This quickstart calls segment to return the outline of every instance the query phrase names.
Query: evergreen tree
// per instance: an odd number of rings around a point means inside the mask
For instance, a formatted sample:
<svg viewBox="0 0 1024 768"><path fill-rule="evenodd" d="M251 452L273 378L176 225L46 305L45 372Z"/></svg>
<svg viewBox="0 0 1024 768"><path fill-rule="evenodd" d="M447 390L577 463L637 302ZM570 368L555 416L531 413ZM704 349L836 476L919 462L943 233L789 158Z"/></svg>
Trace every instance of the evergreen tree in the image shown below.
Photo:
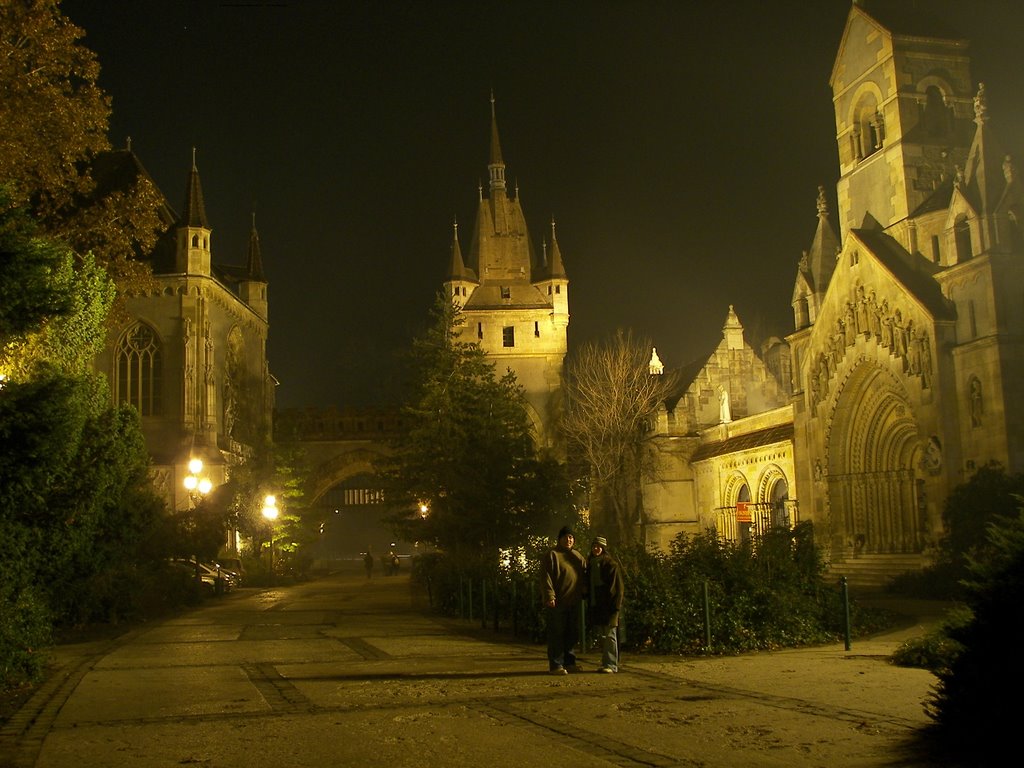
<svg viewBox="0 0 1024 768"><path fill-rule="evenodd" d="M556 512L562 512L568 507L568 492L563 470L553 459L538 456L522 389L511 372L497 378L493 364L478 344L459 340L457 331L464 321L458 308L442 294L436 300L429 329L414 341L412 355L414 390L402 412L406 428L393 446L393 455L382 471L386 500L393 512L390 519L403 539L428 543L465 562L495 562L499 549L525 546L529 535L546 533Z"/></svg>

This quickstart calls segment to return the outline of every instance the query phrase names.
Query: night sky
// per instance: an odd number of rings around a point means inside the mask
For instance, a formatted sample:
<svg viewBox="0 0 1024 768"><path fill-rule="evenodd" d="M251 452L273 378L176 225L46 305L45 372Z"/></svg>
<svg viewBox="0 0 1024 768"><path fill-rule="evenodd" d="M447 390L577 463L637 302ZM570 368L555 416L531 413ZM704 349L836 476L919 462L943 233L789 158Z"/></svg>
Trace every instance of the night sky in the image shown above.
<svg viewBox="0 0 1024 768"><path fill-rule="evenodd" d="M824 185L833 212L838 169L829 78L850 0L671 2L405 2L336 0L108 2L64 0L64 13L87 32L83 43L99 55L102 86L113 99L111 142L120 148L130 136L133 149L176 210L181 210L193 146L202 180L216 262L242 264L254 210L269 287L271 324L268 351L279 407L374 405L393 393L396 355L422 327L447 269L454 217L467 252L480 185L487 180L491 91L494 95L509 186L517 185L537 248L554 221L570 284L570 350L624 327L652 340L667 366L683 365L715 347L730 303L753 337L792 331L790 300L797 263L815 233L817 186ZM992 125L1010 151L1024 144L1024 4L1015 0L905 0L931 9L972 41L974 80L985 82Z"/></svg>

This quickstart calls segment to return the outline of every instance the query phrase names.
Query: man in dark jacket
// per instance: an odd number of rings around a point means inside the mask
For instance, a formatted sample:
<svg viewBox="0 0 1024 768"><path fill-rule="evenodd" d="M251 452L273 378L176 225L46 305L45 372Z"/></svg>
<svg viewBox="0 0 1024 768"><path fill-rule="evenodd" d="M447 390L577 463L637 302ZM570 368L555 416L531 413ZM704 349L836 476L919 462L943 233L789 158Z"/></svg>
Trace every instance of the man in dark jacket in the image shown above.
<svg viewBox="0 0 1024 768"><path fill-rule="evenodd" d="M543 603L547 630L549 670L553 675L565 675L569 671L577 671L574 648L579 638L579 608L586 586L586 563L582 554L573 548L575 539L572 529L566 526L559 531L557 545L548 551L541 559L541 598Z"/></svg>
<svg viewBox="0 0 1024 768"><path fill-rule="evenodd" d="M597 671L603 673L615 673L619 669L618 631L624 595L624 585L619 565L607 550L607 539L599 536L594 539L591 545L591 553L588 563L589 588L588 593L588 613L595 638L600 640L602 652L602 665Z"/></svg>

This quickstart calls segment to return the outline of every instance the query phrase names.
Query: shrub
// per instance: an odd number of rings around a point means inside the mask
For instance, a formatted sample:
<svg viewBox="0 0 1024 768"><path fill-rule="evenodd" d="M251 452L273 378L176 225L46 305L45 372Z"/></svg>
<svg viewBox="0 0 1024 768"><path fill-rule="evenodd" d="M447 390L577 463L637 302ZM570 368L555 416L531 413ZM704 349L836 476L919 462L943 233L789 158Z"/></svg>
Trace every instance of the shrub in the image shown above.
<svg viewBox="0 0 1024 768"><path fill-rule="evenodd" d="M0 676L4 688L38 680L41 676L46 664L45 650L50 646L52 639L52 624L45 597L36 587L27 587L15 593L9 585L0 583Z"/></svg>
<svg viewBox="0 0 1024 768"><path fill-rule="evenodd" d="M985 559L968 558L971 579L965 583L970 619L949 627L945 633L950 642L960 644L944 668L938 670L939 683L927 709L938 727L938 738L948 748L955 751L968 748L973 759L983 762L1011 753L1014 748L1018 711L1013 704L1024 680L1024 673L1016 658L1017 647L1024 624L1020 609L1024 596L1024 508L1019 508L1015 517L1002 517L998 524L988 524L986 545L978 548L986 553ZM1017 497L1018 506L1023 499Z"/></svg>

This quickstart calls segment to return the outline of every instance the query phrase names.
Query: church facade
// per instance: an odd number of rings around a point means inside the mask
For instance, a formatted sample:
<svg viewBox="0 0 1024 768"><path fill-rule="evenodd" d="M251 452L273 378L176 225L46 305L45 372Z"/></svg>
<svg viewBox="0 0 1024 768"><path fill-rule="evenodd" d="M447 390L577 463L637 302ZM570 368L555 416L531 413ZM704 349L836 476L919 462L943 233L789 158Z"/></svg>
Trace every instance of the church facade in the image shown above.
<svg viewBox="0 0 1024 768"><path fill-rule="evenodd" d="M172 511L187 509L194 500L185 485L191 459L203 461L201 475L215 490L231 478L231 468L243 462L270 430L274 384L267 365L268 298L258 234L253 220L245 266L224 266L213 261L212 230L206 215L199 173L194 158L186 177L183 214L178 215L164 199L162 216L167 228L150 257L154 275L153 288L145 294L127 296L127 321L109 331L106 347L94 364L109 378L113 402L131 404L138 410L152 463L155 484ZM101 171L114 184L147 174L131 148L107 153ZM232 550L238 542L225 542Z"/></svg>
<svg viewBox="0 0 1024 768"><path fill-rule="evenodd" d="M853 3L831 75L839 161L837 233L820 189L817 231L798 264L792 299L794 330L785 340L771 339L757 355L744 342L731 308L718 351L684 378L685 392L661 416L655 445L677 444L672 462L663 462L646 485L656 542L663 544L675 533L713 528L738 539L751 527L811 520L834 565L869 556L891 560L894 572L916 559L923 563L942 532L942 507L951 490L988 462L997 462L1011 472L1024 471L1024 199L1015 163L1000 146L982 85L971 81L967 41L929 30L927 19L890 17L881 4ZM674 486L691 502L663 505L656 500Z"/></svg>

